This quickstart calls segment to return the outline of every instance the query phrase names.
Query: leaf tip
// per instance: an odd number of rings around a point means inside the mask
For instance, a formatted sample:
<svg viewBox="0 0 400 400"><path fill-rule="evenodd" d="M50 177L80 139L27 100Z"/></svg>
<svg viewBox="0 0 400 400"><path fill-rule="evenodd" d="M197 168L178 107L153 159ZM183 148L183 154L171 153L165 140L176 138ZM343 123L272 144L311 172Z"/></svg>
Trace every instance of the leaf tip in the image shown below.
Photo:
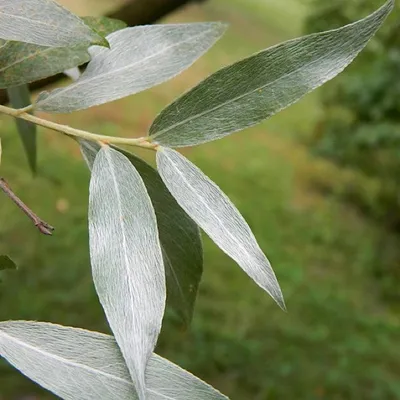
<svg viewBox="0 0 400 400"><path fill-rule="evenodd" d="M215 23L218 24L220 29L224 32L229 28L230 24L227 22L224 21L220 21Z"/></svg>
<svg viewBox="0 0 400 400"><path fill-rule="evenodd" d="M214 22L210 22L209 25L210 26L214 29L216 36L219 38L223 36L229 27L229 23L222 21L216 21Z"/></svg>
<svg viewBox="0 0 400 400"><path fill-rule="evenodd" d="M98 35L96 35L98 39L93 42L92 41L92 45L96 45L108 48L109 50L111 47L109 41L103 36L96 34Z"/></svg>
<svg viewBox="0 0 400 400"><path fill-rule="evenodd" d="M284 312L287 312L287 308L285 302L281 289L278 282L275 278L273 283L268 285L270 287L264 287L264 288L277 304Z"/></svg>
<svg viewBox="0 0 400 400"><path fill-rule="evenodd" d="M288 312L282 293L281 296L277 299L274 300L276 301L278 305L282 310L283 311L287 313Z"/></svg>

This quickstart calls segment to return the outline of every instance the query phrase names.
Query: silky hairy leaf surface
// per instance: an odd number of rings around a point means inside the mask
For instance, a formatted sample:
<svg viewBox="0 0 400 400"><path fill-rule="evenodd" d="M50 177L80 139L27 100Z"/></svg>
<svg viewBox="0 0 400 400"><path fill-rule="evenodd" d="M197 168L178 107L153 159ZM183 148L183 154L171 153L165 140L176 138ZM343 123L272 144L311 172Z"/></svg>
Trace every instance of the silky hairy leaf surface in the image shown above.
<svg viewBox="0 0 400 400"><path fill-rule="evenodd" d="M180 147L200 144L221 138L231 133L244 129L260 122L294 103L310 92L336 76L356 57L375 33L393 8L394 0L389 0L384 6L371 15L357 22L339 29L311 35L289 41L270 48L216 72L197 86L164 109L156 119L150 129L150 135L155 142L165 146Z"/></svg>
<svg viewBox="0 0 400 400"><path fill-rule="evenodd" d="M90 60L90 56L87 43L73 45L66 47L48 47L27 43L12 41L0 41L0 88L4 88L11 87L39 80L57 74L74 67L84 64ZM89 26L105 35L106 35L123 28L127 25L121 21L104 17L84 17L83 19Z"/></svg>
<svg viewBox="0 0 400 400"><path fill-rule="evenodd" d="M78 44L92 44L107 45L105 39L99 35L88 26L79 18L52 0L0 0L0 38L7 40L13 40L45 46L60 47L65 47Z"/></svg>
<svg viewBox="0 0 400 400"><path fill-rule="evenodd" d="M30 167L33 173L36 173L37 153L36 125L30 122L17 118L15 122L16 122L17 129L25 150ZM27 85L23 85L15 87L10 87L7 91L12 108L22 108L31 104L31 98L29 89Z"/></svg>
<svg viewBox="0 0 400 400"><path fill-rule="evenodd" d="M39 322L18 321L0 322L0 355L29 378L60 397L67 400L138 400L137 396L123 358L116 342L113 337L80 329ZM150 359L146 373L147 389L147 400L222 400L227 398L210 386L183 369L163 358L153 353Z"/></svg>
<svg viewBox="0 0 400 400"><path fill-rule="evenodd" d="M140 158L119 148L113 147L126 156L140 174L146 187L155 211L156 215L165 269L167 289L167 305L174 309L188 326L191 321L199 284L201 279L203 267L203 258L202 245L199 228L193 221L182 209L167 189L157 171ZM80 140L81 151L90 169L91 169L97 153L101 149L98 144L84 140Z"/></svg>
<svg viewBox="0 0 400 400"><path fill-rule="evenodd" d="M70 112L110 102L139 92L161 83L175 76L187 68L207 50L212 46L225 30L226 26L220 23L194 23L191 24L139 26L130 28L126 28L107 36L111 49L95 46L90 49L92 59L87 68L78 81L69 86L40 94L38 98L36 108L48 112Z"/></svg>
<svg viewBox="0 0 400 400"><path fill-rule="evenodd" d="M17 267L13 260L11 260L9 256L5 255L0 255L0 271L10 269L17 269Z"/></svg>
<svg viewBox="0 0 400 400"><path fill-rule="evenodd" d="M270 263L260 248L250 228L237 209L217 185L213 182L199 169L183 156L174 150L166 148L161 148L157 153L157 162L158 170L165 184L180 205L187 213L210 237L223 251L236 261L247 274L262 288L270 294L280 307L285 308L282 293Z"/></svg>
<svg viewBox="0 0 400 400"><path fill-rule="evenodd" d="M127 158L119 152L106 146L99 151L93 165L90 187L89 214L89 226L90 254L95 287L111 328L123 355L138 393L140 400L145 399L145 369L156 343L160 331L165 305L166 289L162 254L159 240L155 213L144 184L139 174Z"/></svg>

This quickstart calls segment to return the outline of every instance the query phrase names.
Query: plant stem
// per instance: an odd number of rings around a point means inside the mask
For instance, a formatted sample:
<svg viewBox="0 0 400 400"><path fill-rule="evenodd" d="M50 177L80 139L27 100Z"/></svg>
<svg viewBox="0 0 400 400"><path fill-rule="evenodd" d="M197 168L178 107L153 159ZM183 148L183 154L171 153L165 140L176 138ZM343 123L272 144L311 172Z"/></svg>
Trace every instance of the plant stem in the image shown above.
<svg viewBox="0 0 400 400"><path fill-rule="evenodd" d="M33 222L40 232L46 235L52 235L53 227L41 219L21 200L12 190L4 178L0 178L0 188Z"/></svg>
<svg viewBox="0 0 400 400"><path fill-rule="evenodd" d="M22 113L27 113L33 110L33 105L31 104L27 106L26 107L17 109L15 110L17 115L24 114Z"/></svg>
<svg viewBox="0 0 400 400"><path fill-rule="evenodd" d="M0 113L6 114L18 118L31 122L35 124L67 135L81 138L93 141L98 141L107 144L113 143L114 144L122 144L135 146L155 150L157 149L157 144L151 143L147 137L135 138L128 138L116 137L100 135L77 129L64 125L52 122L24 112L33 108L30 106L20 110L0 105Z"/></svg>

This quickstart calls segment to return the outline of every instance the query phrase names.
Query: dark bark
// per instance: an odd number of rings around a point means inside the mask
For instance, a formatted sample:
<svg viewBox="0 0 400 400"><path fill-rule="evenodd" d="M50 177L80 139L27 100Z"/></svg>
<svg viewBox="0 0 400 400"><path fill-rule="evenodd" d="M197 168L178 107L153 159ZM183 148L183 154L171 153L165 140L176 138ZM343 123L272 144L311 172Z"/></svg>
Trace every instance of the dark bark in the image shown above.
<svg viewBox="0 0 400 400"><path fill-rule="evenodd" d="M119 9L109 14L108 17L119 19L125 22L130 26L151 24L155 22L184 5L194 1L201 2L206 0L131 0ZM29 85L31 90L43 89L43 88L64 78L64 74L58 74L58 75L35 82ZM0 104L4 104L8 102L8 98L6 90L0 88Z"/></svg>

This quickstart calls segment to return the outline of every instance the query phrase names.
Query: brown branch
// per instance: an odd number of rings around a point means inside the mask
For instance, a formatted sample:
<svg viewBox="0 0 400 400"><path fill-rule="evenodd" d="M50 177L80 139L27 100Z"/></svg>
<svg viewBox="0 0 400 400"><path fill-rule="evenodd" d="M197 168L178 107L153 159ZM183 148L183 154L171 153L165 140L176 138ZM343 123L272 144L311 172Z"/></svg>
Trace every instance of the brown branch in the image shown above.
<svg viewBox="0 0 400 400"><path fill-rule="evenodd" d="M0 178L0 188L33 222L40 232L46 235L51 235L54 228L38 217L19 197L14 193L4 178Z"/></svg>
<svg viewBox="0 0 400 400"><path fill-rule="evenodd" d="M130 26L151 24L155 22L188 3L194 1L201 2L206 0L131 0L119 9L109 14L108 17L122 20ZM36 82L29 85L31 91L41 89L66 77L62 73ZM7 91L3 89L0 89L0 104L6 104L8 101Z"/></svg>

